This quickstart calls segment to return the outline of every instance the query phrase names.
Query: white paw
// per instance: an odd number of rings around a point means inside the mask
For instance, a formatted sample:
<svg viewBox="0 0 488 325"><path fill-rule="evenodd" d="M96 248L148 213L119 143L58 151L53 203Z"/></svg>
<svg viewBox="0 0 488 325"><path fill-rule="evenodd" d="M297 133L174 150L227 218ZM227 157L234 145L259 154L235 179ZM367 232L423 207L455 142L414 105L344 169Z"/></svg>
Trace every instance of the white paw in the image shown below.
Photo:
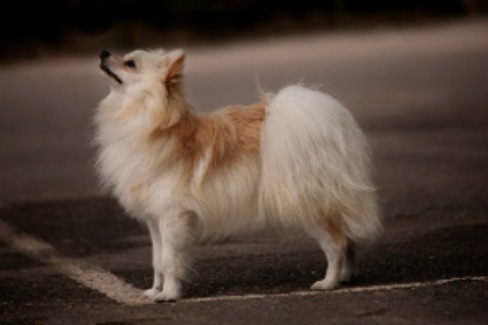
<svg viewBox="0 0 488 325"><path fill-rule="evenodd" d="M144 296L148 298L153 300L160 291L158 288L153 288L155 287L148 289L143 292Z"/></svg>
<svg viewBox="0 0 488 325"><path fill-rule="evenodd" d="M177 293L174 293L170 292L160 291L153 297L153 300L157 302L166 302L175 301L181 296Z"/></svg>
<svg viewBox="0 0 488 325"><path fill-rule="evenodd" d="M337 283L330 281L323 280L315 282L311 287L311 290L332 290L338 287L338 283Z"/></svg>

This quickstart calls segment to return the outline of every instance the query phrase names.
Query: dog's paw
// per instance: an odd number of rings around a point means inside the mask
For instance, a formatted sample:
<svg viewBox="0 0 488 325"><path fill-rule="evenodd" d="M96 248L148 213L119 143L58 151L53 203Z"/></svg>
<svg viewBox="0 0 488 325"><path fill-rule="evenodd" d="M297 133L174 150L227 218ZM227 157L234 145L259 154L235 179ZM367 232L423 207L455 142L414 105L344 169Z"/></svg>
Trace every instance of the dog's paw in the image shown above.
<svg viewBox="0 0 488 325"><path fill-rule="evenodd" d="M171 293L163 291L161 291L157 293L152 299L157 302L169 302L178 300L180 296L178 293Z"/></svg>
<svg viewBox="0 0 488 325"><path fill-rule="evenodd" d="M316 282L311 286L311 290L323 291L332 290L338 287L338 283L337 283L330 281L322 280Z"/></svg>
<svg viewBox="0 0 488 325"><path fill-rule="evenodd" d="M161 292L159 289L155 288L152 288L145 290L143 293L144 296L150 299L154 300L157 294Z"/></svg>

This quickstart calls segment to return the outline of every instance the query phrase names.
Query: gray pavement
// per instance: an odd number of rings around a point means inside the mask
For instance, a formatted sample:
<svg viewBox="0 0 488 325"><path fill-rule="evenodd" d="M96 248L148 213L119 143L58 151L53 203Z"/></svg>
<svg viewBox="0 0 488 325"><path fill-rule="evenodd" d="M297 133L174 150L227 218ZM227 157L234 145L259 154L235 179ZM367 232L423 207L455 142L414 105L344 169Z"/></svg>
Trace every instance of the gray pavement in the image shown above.
<svg viewBox="0 0 488 325"><path fill-rule="evenodd" d="M302 79L308 84L317 84L346 103L368 135L375 155L375 176L385 221L385 232L376 245L362 248L359 255L360 272L356 280L339 291L327 293L309 293L308 286L323 275L325 260L313 242L297 233L266 233L232 238L222 243L194 247L196 261L191 281L185 285L185 300L177 303L125 306L65 276L56 268L11 248L12 243L0 243L0 322L5 323L314 323L486 323L488 319L488 224L486 190L488 183L488 21L472 21L416 29L361 32L232 44L211 49L201 48L188 50L186 79L189 96L198 109L205 111L230 103L249 103L256 100L256 78L267 89L273 90ZM90 120L94 107L108 90L98 75L95 58L79 59L68 58L0 67L0 220L25 234L49 243L63 256L80 260L108 271L137 288L149 287L151 280L150 243L144 227L126 216L116 203L98 190L96 176L92 168L93 150L90 146Z"/></svg>

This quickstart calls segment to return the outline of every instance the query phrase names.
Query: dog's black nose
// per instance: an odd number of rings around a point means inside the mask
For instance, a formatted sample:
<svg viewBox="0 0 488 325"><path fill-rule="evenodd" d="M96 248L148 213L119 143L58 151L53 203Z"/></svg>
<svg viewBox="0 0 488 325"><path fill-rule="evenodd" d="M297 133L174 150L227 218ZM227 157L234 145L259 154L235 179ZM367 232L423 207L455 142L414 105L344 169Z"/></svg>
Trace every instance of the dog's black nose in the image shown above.
<svg viewBox="0 0 488 325"><path fill-rule="evenodd" d="M103 60L110 56L112 54L109 51L105 50L104 50L100 53L99 57L102 61Z"/></svg>

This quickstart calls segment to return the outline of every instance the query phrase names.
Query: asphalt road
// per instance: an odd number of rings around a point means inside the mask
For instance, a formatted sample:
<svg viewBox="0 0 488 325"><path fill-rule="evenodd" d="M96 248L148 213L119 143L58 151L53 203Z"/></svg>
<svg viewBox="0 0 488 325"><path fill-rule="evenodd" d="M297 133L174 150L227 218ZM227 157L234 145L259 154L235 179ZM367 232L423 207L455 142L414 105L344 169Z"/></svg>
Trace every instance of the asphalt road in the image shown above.
<svg viewBox="0 0 488 325"><path fill-rule="evenodd" d="M99 290L85 276L92 270L103 271L136 288L147 288L151 282L150 244L145 228L126 216L116 203L97 189L97 179L92 167L93 150L90 146L90 119L97 102L106 94L107 88L99 76L96 58L74 59L55 59L0 67L0 227L0 323L7 323L224 323L474 323L485 324L488 320L488 203L487 198L488 168L488 22L482 20L403 30L380 30L244 43L188 50L186 83L189 95L196 108L204 112L229 103L250 103L257 99L256 80L266 89L273 90L298 81L320 86L344 102L357 118L371 142L375 156L375 176L385 221L385 232L376 245L362 248L359 255L360 272L355 282L336 292L320 293L308 291L308 286L323 275L325 260L313 242L297 233L268 233L232 238L222 243L194 247L196 260L191 282L185 284L185 300L176 303L128 305L107 294L114 286Z"/></svg>

